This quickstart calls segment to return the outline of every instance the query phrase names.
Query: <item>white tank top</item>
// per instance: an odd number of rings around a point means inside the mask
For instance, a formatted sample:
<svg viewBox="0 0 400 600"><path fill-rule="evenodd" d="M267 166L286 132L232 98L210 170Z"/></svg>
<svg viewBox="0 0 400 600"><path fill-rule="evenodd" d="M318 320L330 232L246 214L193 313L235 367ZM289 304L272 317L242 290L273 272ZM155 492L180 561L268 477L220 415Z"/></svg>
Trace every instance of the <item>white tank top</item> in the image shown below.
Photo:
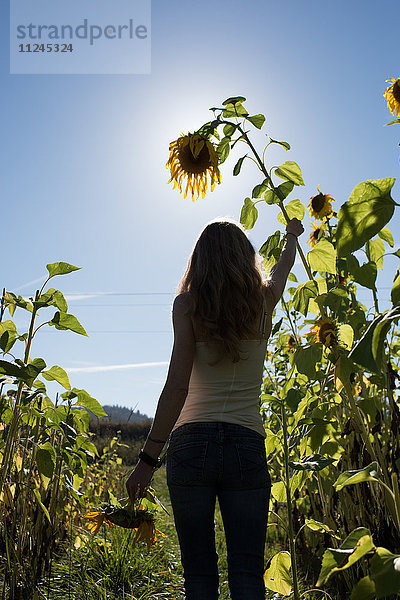
<svg viewBox="0 0 400 600"><path fill-rule="evenodd" d="M196 342L196 348L186 401L172 431L185 423L200 422L216 422L220 421L242 425L251 429L266 437L259 409L259 403L267 341L264 337L263 339L242 340L240 348L240 360L234 364L231 358L224 356L214 364L219 355L215 348L209 343L202 341ZM264 303L259 330L260 335L265 334L266 318L266 312Z"/></svg>

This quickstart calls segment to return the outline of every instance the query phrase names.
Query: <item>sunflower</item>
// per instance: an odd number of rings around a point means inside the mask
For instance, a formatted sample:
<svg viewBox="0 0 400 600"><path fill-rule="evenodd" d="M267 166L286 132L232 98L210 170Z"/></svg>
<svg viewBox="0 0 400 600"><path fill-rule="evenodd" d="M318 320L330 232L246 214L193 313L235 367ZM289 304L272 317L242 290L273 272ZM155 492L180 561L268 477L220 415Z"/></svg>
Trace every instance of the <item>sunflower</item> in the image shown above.
<svg viewBox="0 0 400 600"><path fill-rule="evenodd" d="M316 244L319 238L324 236L325 234L325 230L321 227L318 226L316 222L315 222L313 223L312 224L313 230L309 237L308 242L308 243L313 249Z"/></svg>
<svg viewBox="0 0 400 600"><path fill-rule="evenodd" d="M393 114L397 114L397 116L400 116L400 78L396 79L392 78L385 81L387 82L392 82L387 88L383 94L386 102L389 109Z"/></svg>
<svg viewBox="0 0 400 600"><path fill-rule="evenodd" d="M310 198L309 206L308 207L311 217L321 220L326 216L330 216L333 212L331 202L335 201L331 195L327 194L322 194L319 190L320 186L318 186L318 194Z"/></svg>
<svg viewBox="0 0 400 600"><path fill-rule="evenodd" d="M298 335L294 336L292 333L288 339L287 346L289 349L294 351L300 344L301 346L301 337Z"/></svg>
<svg viewBox="0 0 400 600"><path fill-rule="evenodd" d="M90 532L93 535L97 534L102 524L108 524L112 528L115 526L105 515L102 511L92 511L85 514L84 517L90 521L87 526Z"/></svg>
<svg viewBox="0 0 400 600"><path fill-rule="evenodd" d="M214 145L208 140L196 133L190 133L180 137L169 144L170 156L165 166L170 170L171 177L168 183L174 181L174 189L176 185L181 193L183 179L187 178L186 188L183 195L186 199L187 191L191 192L193 201L199 197L200 191L204 199L207 189L209 176L210 180L210 188L213 192L216 182L220 184L221 178L218 166L218 157Z"/></svg>
<svg viewBox="0 0 400 600"><path fill-rule="evenodd" d="M323 318L318 320L311 328L309 333L306 336L310 344L320 342L328 348L332 348L337 346L338 340L338 336L337 327L335 323L331 319L327 318Z"/></svg>
<svg viewBox="0 0 400 600"><path fill-rule="evenodd" d="M90 531L94 536L98 531L103 523L107 524L111 527L117 525L124 528L137 530L133 539L134 543L141 540L146 541L148 550L157 543L157 534L165 537L165 534L157 530L154 523L154 513L141 505L137 508L117 506L108 504L102 506L99 510L90 512L83 516L91 522L87 525Z"/></svg>
<svg viewBox="0 0 400 600"><path fill-rule="evenodd" d="M147 551L149 552L152 546L155 546L157 542L157 534L165 537L165 534L156 529L154 521L144 521L138 526L135 534L133 540L134 544L139 541L145 541L147 546Z"/></svg>

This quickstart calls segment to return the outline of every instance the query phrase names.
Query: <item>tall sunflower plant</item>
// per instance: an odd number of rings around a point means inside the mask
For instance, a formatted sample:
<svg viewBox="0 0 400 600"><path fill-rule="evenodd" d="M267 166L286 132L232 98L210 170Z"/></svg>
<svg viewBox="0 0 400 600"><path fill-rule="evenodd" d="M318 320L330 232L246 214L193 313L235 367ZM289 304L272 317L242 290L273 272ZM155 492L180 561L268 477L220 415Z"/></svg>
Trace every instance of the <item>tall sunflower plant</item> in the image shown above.
<svg viewBox="0 0 400 600"><path fill-rule="evenodd" d="M316 584L329 589L332 573L344 572L334 583L343 595L352 590L352 600L359 600L366 589L372 598L400 590L396 569L400 523L400 497L397 477L400 466L400 445L398 439L400 416L396 387L400 353L400 272L395 273L391 294L392 308L384 313L380 309L376 281L387 255L400 256L400 249L395 251L393 236L388 226L397 205L391 196L395 178L367 180L356 185L348 200L335 210L336 202L332 195L318 188L308 201L308 210L313 222L308 241L310 248L306 255L299 248L306 275L306 281L298 282L293 273L289 275L290 284L282 301L282 315L273 328L265 370L261 408L267 434L266 446L275 482L272 487L272 521L289 545L289 553L279 553L273 557L265 575L266 584L272 591L300 598L296 563L300 560L307 571L315 556L323 558ZM239 220L249 230L256 224L259 206L279 205L278 221L283 224L293 217L304 218L306 202L288 198L294 189L304 185L301 169L294 161L286 161L278 167L268 168L265 163L266 150L275 143L289 151L290 144L270 138L261 152L256 151L250 130L261 129L265 121L264 114L251 115L244 106L245 98L239 96L226 99L220 107L212 108L214 119L171 144L167 167L171 169L171 181L182 191L183 180L193 200L221 181L221 166L235 147L245 144L247 150L235 163L232 174L238 177L246 160L254 161L263 177L245 198ZM284 239L278 228L259 249L267 273L279 259ZM347 567L362 560L365 577L358 583L357 573ZM358 299L362 289L371 294L371 309ZM332 549L324 550L322 534L330 537ZM381 579L379 574L384 562L388 577ZM398 91L394 80L392 93Z"/></svg>

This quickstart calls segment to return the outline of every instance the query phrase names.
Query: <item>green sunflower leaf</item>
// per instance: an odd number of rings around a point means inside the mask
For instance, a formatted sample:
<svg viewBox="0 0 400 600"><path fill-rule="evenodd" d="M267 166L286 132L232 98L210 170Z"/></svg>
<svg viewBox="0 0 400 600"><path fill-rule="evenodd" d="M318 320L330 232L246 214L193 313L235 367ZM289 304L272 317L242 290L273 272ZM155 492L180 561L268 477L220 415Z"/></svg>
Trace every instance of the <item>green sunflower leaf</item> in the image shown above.
<svg viewBox="0 0 400 600"><path fill-rule="evenodd" d="M315 379L316 374L317 370L316 364L322 360L322 343L315 343L306 348L298 347L295 352L293 356L293 363L296 367L299 373L306 375L311 380Z"/></svg>
<svg viewBox="0 0 400 600"><path fill-rule="evenodd" d="M377 473L378 467L377 462L373 462L363 469L347 471L340 474L338 478L333 485L336 491L339 491L348 485L358 484L367 481L380 481Z"/></svg>
<svg viewBox="0 0 400 600"><path fill-rule="evenodd" d="M279 204L280 201L282 201L290 194L294 187L294 183L291 181L285 181L285 182L276 187L274 190L270 189L267 190L264 195L264 199L267 204Z"/></svg>
<svg viewBox="0 0 400 600"><path fill-rule="evenodd" d="M238 102L234 104L230 103L226 104L224 109L222 115L225 118L240 117L246 117L248 114L247 110L243 107L241 103Z"/></svg>
<svg viewBox="0 0 400 600"><path fill-rule="evenodd" d="M247 197L244 201L244 204L242 208L240 218L240 222L246 230L252 229L258 217L258 211L251 199Z"/></svg>
<svg viewBox="0 0 400 600"><path fill-rule="evenodd" d="M291 558L289 552L285 551L281 551L272 557L269 567L265 570L264 578L265 586L272 591L285 596L289 596L292 590L292 580L290 572L291 564Z"/></svg>
<svg viewBox="0 0 400 600"><path fill-rule="evenodd" d="M252 123L256 128L261 129L265 121L265 116L261 114L256 114L258 115L248 116L245 118Z"/></svg>
<svg viewBox="0 0 400 600"><path fill-rule="evenodd" d="M82 335L87 336L87 334L85 330L78 320L74 315L58 311L57 310L52 320L48 322L50 326L55 326L56 329L61 330L69 330Z"/></svg>
<svg viewBox="0 0 400 600"><path fill-rule="evenodd" d="M375 285L377 274L377 268L376 263L371 261L365 264L360 267L358 260L354 255L350 254L347 258L347 263L346 263L348 271L352 279L357 283L372 290L376 289Z"/></svg>
<svg viewBox="0 0 400 600"><path fill-rule="evenodd" d="M390 221L394 211L395 204L390 195L395 179L391 178L372 180L361 183L356 186L350 196L349 200L343 204L338 213L337 240L337 248L338 256L346 256L350 253L360 248L369 240L381 231L384 226Z"/></svg>
<svg viewBox="0 0 400 600"><path fill-rule="evenodd" d="M400 592L400 555L391 553L389 550L383 547L377 547L375 553L371 559L370 564L370 575L375 584L376 592L376 598L379 599L389 597Z"/></svg>
<svg viewBox="0 0 400 600"><path fill-rule="evenodd" d="M268 179L264 179L264 181L262 183L255 186L252 191L252 198L256 198L254 199L260 198L260 197L265 190L267 189L268 185Z"/></svg>
<svg viewBox="0 0 400 600"><path fill-rule="evenodd" d="M277 144L283 147L287 152L288 149L289 151L291 147L289 143L284 141L279 141L271 139L270 138L270 143L272 143Z"/></svg>
<svg viewBox="0 0 400 600"><path fill-rule="evenodd" d="M377 238L379 239L369 240L366 245L370 255L370 260L374 262L379 269L383 269L383 257L385 253L385 247L382 239Z"/></svg>
<svg viewBox="0 0 400 600"><path fill-rule="evenodd" d="M349 358L373 373L380 373L383 360L384 341L391 326L392 322L400 318L400 304L396 304L391 310L375 318L369 326L365 333L357 343L349 354Z"/></svg>
<svg viewBox="0 0 400 600"><path fill-rule="evenodd" d="M310 299L315 299L319 292L317 283L313 280L311 280L299 286L298 287L295 293L292 301L294 310L301 312L305 317L308 311L308 307Z"/></svg>
<svg viewBox="0 0 400 600"><path fill-rule="evenodd" d="M287 161L275 169L275 175L280 178L289 181L293 182L295 185L299 185L304 186L304 183L300 167L298 166L296 162L292 161Z"/></svg>
<svg viewBox="0 0 400 600"><path fill-rule="evenodd" d="M238 103L240 104L247 100L245 99L247 98L240 96L236 96L238 97L231 97L222 102L222 106L225 106L230 104L234 105Z"/></svg>
<svg viewBox="0 0 400 600"><path fill-rule="evenodd" d="M282 250L283 244L283 237L281 240L281 233L278 229L275 233L268 237L265 243L260 247L259 253L268 261L272 256L275 264L279 258Z"/></svg>
<svg viewBox="0 0 400 600"><path fill-rule="evenodd" d="M46 265L46 267L49 273L49 277L55 277L53 276L68 274L72 272L81 269L66 262L57 262Z"/></svg>
<svg viewBox="0 0 400 600"><path fill-rule="evenodd" d="M230 152L230 137L225 136L222 139L219 143L216 149L219 158L219 162L222 163L225 161L228 156Z"/></svg>
<svg viewBox="0 0 400 600"><path fill-rule="evenodd" d="M334 462L333 458L323 456L323 455L317 453L309 456L305 457L300 461L289 461L290 466L295 470L299 470L320 471Z"/></svg>
<svg viewBox="0 0 400 600"><path fill-rule="evenodd" d="M374 600L376 597L376 591L375 584L369 576L366 576L359 580L351 592L351 600Z"/></svg>
<svg viewBox="0 0 400 600"><path fill-rule="evenodd" d="M375 549L370 531L367 528L361 527L353 530L338 549L332 548L328 548L323 555L322 566L316 586L319 587L325 583L334 572L341 571L348 568L369 552Z"/></svg>
<svg viewBox="0 0 400 600"><path fill-rule="evenodd" d="M76 397L77 399L73 406L81 406L85 408L98 417L107 415L103 408L97 400L89 395L89 393L82 389L73 388L70 392L66 392L70 398Z"/></svg>
<svg viewBox="0 0 400 600"><path fill-rule="evenodd" d="M224 136L229 137L231 137L234 133L236 130L236 125L234 124L229 123L225 125L223 129Z"/></svg>
<svg viewBox="0 0 400 600"><path fill-rule="evenodd" d="M315 531L323 533L329 533L333 537L337 538L336 534L334 532L330 527L325 524L320 522L313 519L307 519L305 520L305 524L310 530Z"/></svg>
<svg viewBox="0 0 400 600"><path fill-rule="evenodd" d="M304 217L305 211L305 207L303 203L298 199L294 199L290 201L285 207L287 214L290 219L296 218L300 220ZM284 225L288 224L282 212L277 215L277 220Z"/></svg>
<svg viewBox="0 0 400 600"><path fill-rule="evenodd" d="M55 306L63 312L67 312L68 308L68 305L63 294L60 291L53 288L49 288L44 294L42 294L34 304L38 308L46 307L51 306Z"/></svg>
<svg viewBox="0 0 400 600"><path fill-rule="evenodd" d="M10 320L7 320L0 323L0 347L3 352L6 353L10 351L15 342L18 337L18 333L14 322Z"/></svg>
<svg viewBox="0 0 400 600"><path fill-rule="evenodd" d="M36 456L36 461L39 472L46 477L51 478L53 474L54 470L55 462L55 452L49 441L39 446Z"/></svg>
<svg viewBox="0 0 400 600"><path fill-rule="evenodd" d="M65 370L59 366L55 365L48 370L41 373L44 378L49 381L55 380L66 389L69 390L71 389L68 376Z"/></svg>
<svg viewBox="0 0 400 600"><path fill-rule="evenodd" d="M247 153L246 155L240 158L239 159L236 164L233 170L233 175L235 176L239 175L244 159L247 157Z"/></svg>
<svg viewBox="0 0 400 600"><path fill-rule="evenodd" d="M312 250L307 255L309 264L312 270L327 273L336 274L336 252L333 244L324 238L321 238L316 244Z"/></svg>
<svg viewBox="0 0 400 600"><path fill-rule="evenodd" d="M383 240L387 242L390 247L394 247L394 242L393 237L391 232L388 227L384 227L378 232L378 236Z"/></svg>
<svg viewBox="0 0 400 600"><path fill-rule="evenodd" d="M33 491L34 494L37 500L39 505L43 511L50 525L52 525L51 518L48 510L44 504L42 503L39 489L35 488ZM39 471L40 473L40 468Z"/></svg>

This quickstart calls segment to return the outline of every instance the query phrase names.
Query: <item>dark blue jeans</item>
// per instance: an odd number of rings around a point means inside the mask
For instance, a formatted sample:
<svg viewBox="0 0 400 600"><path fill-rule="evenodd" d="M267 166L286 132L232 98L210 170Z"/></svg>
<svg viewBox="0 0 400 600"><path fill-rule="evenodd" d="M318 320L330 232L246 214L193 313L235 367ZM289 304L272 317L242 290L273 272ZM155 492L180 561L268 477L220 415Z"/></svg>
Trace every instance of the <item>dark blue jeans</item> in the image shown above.
<svg viewBox="0 0 400 600"><path fill-rule="evenodd" d="M263 578L264 568L264 554L269 500L271 484L267 466L264 439L260 434L243 426L222 422L202 422L182 425L172 433L167 452L167 480L181 552L185 581L186 600L217 600L219 582L215 541L214 517L216 498L218 497L226 538L229 588L232 600L265 600L265 590Z"/></svg>

